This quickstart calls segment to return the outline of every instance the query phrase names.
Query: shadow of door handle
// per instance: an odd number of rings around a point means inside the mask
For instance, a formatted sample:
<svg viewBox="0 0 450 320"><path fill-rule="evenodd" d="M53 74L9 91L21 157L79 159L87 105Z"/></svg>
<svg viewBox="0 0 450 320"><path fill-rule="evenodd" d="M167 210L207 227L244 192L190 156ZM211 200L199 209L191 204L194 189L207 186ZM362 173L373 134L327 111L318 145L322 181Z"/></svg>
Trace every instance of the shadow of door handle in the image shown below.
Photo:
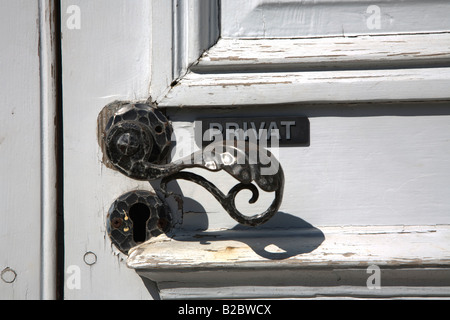
<svg viewBox="0 0 450 320"><path fill-rule="evenodd" d="M128 104L122 106L109 120L104 133L104 139L106 154L111 164L120 172L133 179L151 181L161 179L160 189L168 197L171 193L166 190L168 182L178 179L191 181L205 188L218 200L231 217L241 224L255 226L265 223L278 211L282 201L284 185L284 175L280 164L273 154L253 143L240 141L220 141L214 142L202 149L184 158L167 164L166 160L169 153L173 129L169 121L157 108L144 104ZM235 204L235 199L238 193L244 189L252 191L252 196L249 203L254 203L258 200L259 192L257 187L266 192L273 192L275 196L273 201L267 210L260 214L249 216L240 213ZM204 178L196 174L183 171L190 168L201 168L214 172L223 170L240 182L232 188L226 196L216 186Z"/></svg>

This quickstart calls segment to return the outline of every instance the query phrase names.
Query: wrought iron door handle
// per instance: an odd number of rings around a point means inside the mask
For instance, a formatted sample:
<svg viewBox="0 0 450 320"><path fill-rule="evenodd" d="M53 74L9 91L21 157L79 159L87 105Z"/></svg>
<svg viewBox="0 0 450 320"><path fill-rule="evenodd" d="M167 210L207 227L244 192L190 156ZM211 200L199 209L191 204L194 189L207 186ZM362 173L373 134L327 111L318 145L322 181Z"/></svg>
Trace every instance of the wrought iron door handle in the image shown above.
<svg viewBox="0 0 450 320"><path fill-rule="evenodd" d="M241 144L236 142L224 141L216 142L180 160L165 164L169 152L173 130L169 121L157 108L144 104L129 104L121 107L109 120L104 133L104 138L106 153L111 164L122 173L131 178L141 180L153 180L162 179L160 185L161 191L167 196L172 194L166 190L168 182L178 179L191 181L205 188L217 199L234 220L245 225L256 226L266 222L278 211L282 200L284 185L284 175L281 166L276 158L267 150L262 150L255 144L248 142ZM249 202L253 203L258 200L259 194L257 186L263 191L275 193L274 200L267 210L262 213L252 216L247 216L239 212L235 204L235 199L238 193L244 189L252 191L252 196ZM232 188L226 196L215 185L197 174L183 171L190 168L203 168L213 172L224 170L240 182Z"/></svg>

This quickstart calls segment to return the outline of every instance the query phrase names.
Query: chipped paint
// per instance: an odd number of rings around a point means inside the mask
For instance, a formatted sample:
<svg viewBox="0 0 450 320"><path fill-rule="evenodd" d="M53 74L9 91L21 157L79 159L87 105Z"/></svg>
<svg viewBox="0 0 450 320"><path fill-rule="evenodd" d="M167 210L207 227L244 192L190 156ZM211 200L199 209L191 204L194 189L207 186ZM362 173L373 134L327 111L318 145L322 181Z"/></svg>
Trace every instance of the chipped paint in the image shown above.
<svg viewBox="0 0 450 320"><path fill-rule="evenodd" d="M302 229L280 230L258 230L249 238L248 231L234 232L228 231L232 236L223 237L227 231L209 232L203 235L184 233L175 234L171 236L161 235L131 250L127 263L129 267L139 270L157 268L161 270L179 268L191 269L200 267L219 268L251 267L256 268L289 268L316 267L369 266L373 264L381 266L412 267L450 267L450 226L425 227L421 226L353 226L351 227L324 227L319 229L323 232L323 240L318 232L310 234L308 230ZM309 246L308 250L293 251L293 246L302 248L303 244ZM430 246L431 243L440 243L440 246ZM258 239L268 244L258 244ZM264 253L264 248L268 248L269 252ZM397 245L392 248L392 242ZM187 249L190 255L185 255ZM314 239L318 240L314 245Z"/></svg>

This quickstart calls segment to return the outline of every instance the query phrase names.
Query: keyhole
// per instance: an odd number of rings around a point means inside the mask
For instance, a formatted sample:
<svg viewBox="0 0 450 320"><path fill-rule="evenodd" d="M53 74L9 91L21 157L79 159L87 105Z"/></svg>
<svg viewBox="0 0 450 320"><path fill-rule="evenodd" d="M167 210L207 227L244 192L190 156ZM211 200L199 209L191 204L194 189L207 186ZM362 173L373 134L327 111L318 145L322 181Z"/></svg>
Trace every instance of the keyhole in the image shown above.
<svg viewBox="0 0 450 320"><path fill-rule="evenodd" d="M141 203L137 203L130 207L130 211L129 212L130 218L133 223L133 239L136 243L140 243L146 241L147 233L147 222L150 216L150 210L147 205Z"/></svg>

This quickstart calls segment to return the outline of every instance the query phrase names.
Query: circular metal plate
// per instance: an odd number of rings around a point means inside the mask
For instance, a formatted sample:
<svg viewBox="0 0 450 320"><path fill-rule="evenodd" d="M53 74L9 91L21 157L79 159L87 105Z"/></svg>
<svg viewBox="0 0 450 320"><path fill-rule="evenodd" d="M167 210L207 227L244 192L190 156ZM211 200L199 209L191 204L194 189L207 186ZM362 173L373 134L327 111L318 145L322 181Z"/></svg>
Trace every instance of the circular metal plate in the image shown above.
<svg viewBox="0 0 450 320"><path fill-rule="evenodd" d="M156 195L149 191L137 190L125 194L118 198L110 207L107 217L107 232L113 244L122 252L127 254L129 249L139 244L136 240L136 236L135 232L139 231L135 228L144 228L142 241L146 241L153 237L157 236L169 231L172 225L172 220L168 206ZM136 211L135 214L141 214L142 208L149 214L143 220L135 218L134 221L130 213L132 210ZM132 209L139 208L139 210Z"/></svg>

